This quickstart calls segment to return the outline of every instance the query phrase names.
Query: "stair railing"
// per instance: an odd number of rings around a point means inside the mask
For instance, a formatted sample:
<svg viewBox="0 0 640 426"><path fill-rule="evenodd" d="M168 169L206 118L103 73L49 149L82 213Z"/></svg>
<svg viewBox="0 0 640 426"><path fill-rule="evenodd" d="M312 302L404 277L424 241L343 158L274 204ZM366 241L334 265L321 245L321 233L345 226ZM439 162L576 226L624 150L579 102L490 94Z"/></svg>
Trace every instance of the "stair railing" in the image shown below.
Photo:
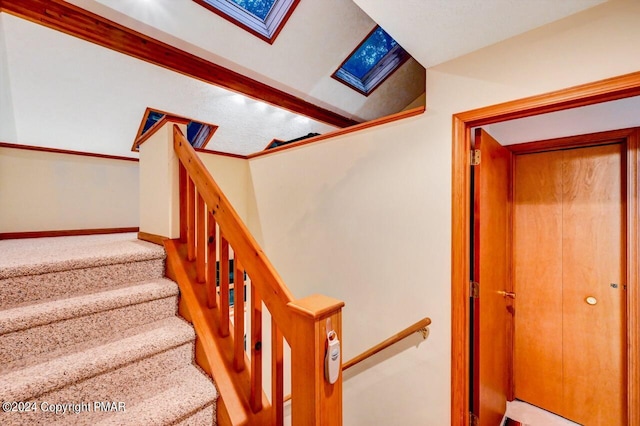
<svg viewBox="0 0 640 426"><path fill-rule="evenodd" d="M429 332L428 328L431 323L431 318L425 317L397 333L347 361L341 364L341 368L343 372L365 360L397 343L415 333L420 333L425 341L428 336ZM290 401L292 398L291 394L284 396L284 402Z"/></svg>
<svg viewBox="0 0 640 426"><path fill-rule="evenodd" d="M327 336L329 324L341 339L341 311L343 302L319 294L296 300L286 286L232 206L178 127L173 125L174 149L179 160L180 216L180 240L166 241L168 270L180 287L186 317L192 321L197 334L196 355L204 359L203 368L214 376L222 400L217 409L223 411L223 424L284 424L284 382L283 337L291 348L291 391L295 402L291 406L292 425L342 425L342 374L333 385L325 379L324 369ZM263 390L262 363L262 311L263 303L271 315L271 405ZM249 326L245 328L245 287L242 283L245 273L250 283ZM230 282L229 259L233 257L234 297L233 318L229 306ZM248 327L252 331L247 337L245 353L245 332Z"/></svg>

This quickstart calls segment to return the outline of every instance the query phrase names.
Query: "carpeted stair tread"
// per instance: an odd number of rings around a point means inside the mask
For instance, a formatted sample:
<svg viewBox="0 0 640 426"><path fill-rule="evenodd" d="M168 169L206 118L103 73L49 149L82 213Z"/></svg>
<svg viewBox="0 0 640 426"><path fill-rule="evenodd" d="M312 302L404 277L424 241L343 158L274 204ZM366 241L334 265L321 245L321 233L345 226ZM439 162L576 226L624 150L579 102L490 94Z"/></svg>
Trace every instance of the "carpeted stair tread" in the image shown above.
<svg viewBox="0 0 640 426"><path fill-rule="evenodd" d="M139 403L127 408L124 413L115 413L97 424L101 426L129 424L136 425L165 425L174 424L193 416L210 405L217 398L217 392L212 382L195 367L188 367L172 375L173 385L162 392L156 393ZM213 424L213 417L209 420L209 424Z"/></svg>
<svg viewBox="0 0 640 426"><path fill-rule="evenodd" d="M82 409L80 413L55 414L43 411L28 413L0 413L0 424L9 426L30 424L55 425L216 425L217 390L211 379L194 364L195 334L192 326L176 315L179 292L177 284L165 278L165 253L163 247L138 240L136 233L0 241L0 373L0 401L37 401L55 404L91 405L93 409ZM125 403L126 411L103 410L114 403L121 408Z"/></svg>
<svg viewBox="0 0 640 426"><path fill-rule="evenodd" d="M93 410L93 403L109 401L124 402L129 408L147 398L155 392L162 392L173 385L176 381L175 372L183 370L187 366L191 366L193 361L194 346L192 341L179 346L106 372L38 396L36 401L51 404L85 403L90 405L92 409L83 408L81 413L69 412L65 414L48 413L45 409L32 413L11 413L7 416L0 412L0 422L3 426L41 424L49 426L55 424L92 425L112 414Z"/></svg>
<svg viewBox="0 0 640 426"><path fill-rule="evenodd" d="M178 289L175 283L169 280L161 278L154 281L121 287L113 290L103 291L70 298L60 299L50 302L34 304L0 311L0 335L41 325L76 317L85 316L98 312L109 310L171 296L177 296Z"/></svg>
<svg viewBox="0 0 640 426"><path fill-rule="evenodd" d="M163 248L154 244L139 240L135 233L115 234L63 237L40 238L37 245L28 240L0 240L0 252L4 253L0 260L0 279L30 275L35 275L61 271L156 259L162 259L166 256Z"/></svg>
<svg viewBox="0 0 640 426"><path fill-rule="evenodd" d="M183 344L196 338L193 330L184 320L174 317L155 323L155 327L146 327L145 331L100 346L90 347L81 352L72 353L54 358L39 364L16 370L0 375L0 400L29 400L43 394L65 386L88 378Z"/></svg>
<svg viewBox="0 0 640 426"><path fill-rule="evenodd" d="M26 357L4 364L0 364L0 378L7 373L44 363L55 358L65 357L77 353L89 350L98 346L104 346L137 335L152 331L161 327L163 323L171 323L179 317L172 317L150 322L139 326L123 330L118 333L105 333L101 336L64 347L59 348L55 350L37 355Z"/></svg>
<svg viewBox="0 0 640 426"><path fill-rule="evenodd" d="M114 289L135 282L139 282L162 278L164 274L164 258L155 259L76 269L59 271L36 275L27 275L0 279L0 306L7 308L26 306L34 303L51 301L66 297L73 297L107 289Z"/></svg>

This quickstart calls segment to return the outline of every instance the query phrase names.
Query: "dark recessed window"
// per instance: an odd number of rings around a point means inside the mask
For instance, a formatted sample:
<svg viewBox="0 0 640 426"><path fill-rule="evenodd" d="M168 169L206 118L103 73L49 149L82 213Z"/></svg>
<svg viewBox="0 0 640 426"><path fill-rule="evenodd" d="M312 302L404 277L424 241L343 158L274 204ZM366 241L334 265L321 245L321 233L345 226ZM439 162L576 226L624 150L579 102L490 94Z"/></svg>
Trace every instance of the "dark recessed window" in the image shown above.
<svg viewBox="0 0 640 426"><path fill-rule="evenodd" d="M308 133L308 134L300 137L285 141L284 140L274 139L269 143L265 149L266 150L289 144L296 142L314 137L321 135L318 133Z"/></svg>
<svg viewBox="0 0 640 426"><path fill-rule="evenodd" d="M157 111L149 110L146 115L146 119L144 123L144 126L142 130L141 135L145 134L150 128L165 116L165 114Z"/></svg>
<svg viewBox="0 0 640 426"><path fill-rule="evenodd" d="M232 22L269 43L273 42L300 0L192 0L231 22Z"/></svg>
<svg viewBox="0 0 640 426"><path fill-rule="evenodd" d="M356 48L332 76L355 90L367 96L407 60L411 57L392 37L378 25Z"/></svg>
<svg viewBox="0 0 640 426"><path fill-rule="evenodd" d="M185 123L188 119L160 111L154 110L147 108L144 115L131 151L138 151L138 145L146 139L145 135L155 127L161 120L167 116L170 118L175 118ZM191 120L187 124L187 139L194 148L204 148L210 140L218 126Z"/></svg>

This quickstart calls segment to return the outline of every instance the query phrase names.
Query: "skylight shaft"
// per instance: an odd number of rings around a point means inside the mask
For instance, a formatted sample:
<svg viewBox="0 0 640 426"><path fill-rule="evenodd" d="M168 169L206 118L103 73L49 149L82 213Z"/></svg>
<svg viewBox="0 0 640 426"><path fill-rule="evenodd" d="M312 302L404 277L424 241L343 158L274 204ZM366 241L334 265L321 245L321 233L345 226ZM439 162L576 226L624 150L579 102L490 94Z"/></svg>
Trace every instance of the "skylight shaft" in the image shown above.
<svg viewBox="0 0 640 426"><path fill-rule="evenodd" d="M410 57L406 51L388 34L381 27L377 26L369 34L355 49L332 76L334 78L366 96L372 92Z"/></svg>

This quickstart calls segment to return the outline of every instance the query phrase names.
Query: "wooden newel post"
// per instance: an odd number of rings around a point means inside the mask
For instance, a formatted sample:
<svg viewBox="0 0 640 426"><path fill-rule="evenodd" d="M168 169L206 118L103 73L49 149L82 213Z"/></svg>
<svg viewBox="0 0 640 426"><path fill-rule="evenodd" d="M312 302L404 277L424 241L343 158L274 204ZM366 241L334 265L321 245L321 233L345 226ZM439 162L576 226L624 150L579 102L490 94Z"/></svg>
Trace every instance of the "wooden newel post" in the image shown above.
<svg viewBox="0 0 640 426"><path fill-rule="evenodd" d="M296 317L291 348L292 425L342 425L342 375L341 368L337 381L331 385L325 378L325 360L327 344L327 319L331 318L331 325L342 345L342 323L341 312L344 302L322 295L312 295L289 304ZM339 362L342 363L342 349Z"/></svg>

